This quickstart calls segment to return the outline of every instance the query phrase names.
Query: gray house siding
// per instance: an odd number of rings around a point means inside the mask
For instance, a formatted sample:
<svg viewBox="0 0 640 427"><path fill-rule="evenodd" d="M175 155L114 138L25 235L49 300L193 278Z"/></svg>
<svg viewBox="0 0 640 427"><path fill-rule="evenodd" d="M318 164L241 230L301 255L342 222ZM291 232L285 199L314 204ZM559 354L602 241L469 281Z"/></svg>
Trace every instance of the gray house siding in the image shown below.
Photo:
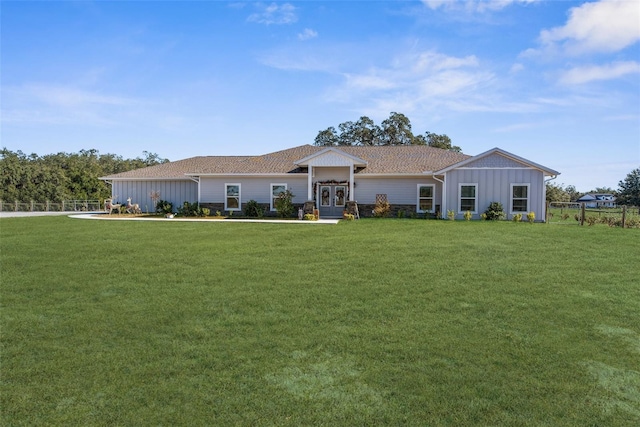
<svg viewBox="0 0 640 427"><path fill-rule="evenodd" d="M441 204L442 189L441 184L432 178L426 176L423 178L414 177L410 178L389 178L385 177L367 178L362 177L356 179L355 198L358 203L367 204L375 204L377 194L386 194L389 204L416 205L417 201L417 189L418 184L433 185L435 186L434 204Z"/></svg>
<svg viewBox="0 0 640 427"><path fill-rule="evenodd" d="M246 204L249 200L254 200L262 204L270 204L271 196L271 184L287 184L287 189L294 193L293 203L298 204L302 204L306 201L307 195L307 174L299 176L276 176L255 178L238 176L218 177L213 178L209 177L202 177L200 180L200 203L207 204L220 204L224 205L226 195L225 192L225 184L240 184L240 196L242 205Z"/></svg>
<svg viewBox="0 0 640 427"><path fill-rule="evenodd" d="M545 188L543 172L535 169L518 168L512 169L464 169L457 169L447 172L446 177L447 194L446 201L446 209L455 211L457 218L462 218L459 189L461 184L476 184L476 212L473 217L477 220L487 208L491 202L501 202L507 215L507 219L511 219L512 201L512 184L528 185L528 212L534 211L538 220L544 219L545 207Z"/></svg>
<svg viewBox="0 0 640 427"><path fill-rule="evenodd" d="M165 200L173 203L174 211L186 201L193 202L197 202L197 183L191 180L162 180L142 181L134 180L130 181L120 180L114 180L112 184L112 197L119 203L125 204L128 197L131 197L133 203L137 203L143 212L155 212L155 206L151 196L151 192L160 192L160 200Z"/></svg>

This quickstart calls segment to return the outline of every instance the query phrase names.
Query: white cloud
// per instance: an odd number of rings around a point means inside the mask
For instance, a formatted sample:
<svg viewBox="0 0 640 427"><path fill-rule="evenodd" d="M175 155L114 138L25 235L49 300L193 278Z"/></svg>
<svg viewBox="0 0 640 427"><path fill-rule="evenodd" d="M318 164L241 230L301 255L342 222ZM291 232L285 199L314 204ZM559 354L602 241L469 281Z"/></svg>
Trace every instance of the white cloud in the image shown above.
<svg viewBox="0 0 640 427"><path fill-rule="evenodd" d="M460 0L456 1L452 0L421 0L428 7L432 9L444 8L448 10L457 11L463 10L469 12L477 12L481 13L489 11L495 11L503 9L515 3L519 3L523 4L532 3L539 0Z"/></svg>
<svg viewBox="0 0 640 427"><path fill-rule="evenodd" d="M540 40L546 50L554 50L558 48L568 54L575 55L597 52L616 52L640 41L640 6L636 1L624 0L602 0L598 2L587 3L570 9L567 23L563 26L541 31Z"/></svg>
<svg viewBox="0 0 640 427"><path fill-rule="evenodd" d="M356 103L375 116L375 112L402 111L408 114L417 109L425 109L436 110L440 106L446 105L448 108L465 111L490 108L479 93L488 85L493 84L494 76L491 72L481 69L479 61L475 56L455 57L432 51L397 56L388 67L373 67L358 73L345 73L343 84L332 90L328 97L331 101Z"/></svg>
<svg viewBox="0 0 640 427"><path fill-rule="evenodd" d="M278 4L274 3L267 5L260 3L255 6L258 8L258 12L252 14L246 19L250 22L254 22L268 25L275 24L291 24L297 22L298 18L296 14L296 7L289 3Z"/></svg>
<svg viewBox="0 0 640 427"><path fill-rule="evenodd" d="M582 84L599 80L608 80L615 79L628 74L640 73L640 63L633 61L625 61L602 65L592 65L576 67L569 70L563 73L560 78L560 83L571 85Z"/></svg>
<svg viewBox="0 0 640 427"><path fill-rule="evenodd" d="M298 34L298 39L302 41L305 41L314 38L318 37L318 33L315 31L311 29L307 28L305 28L303 32Z"/></svg>

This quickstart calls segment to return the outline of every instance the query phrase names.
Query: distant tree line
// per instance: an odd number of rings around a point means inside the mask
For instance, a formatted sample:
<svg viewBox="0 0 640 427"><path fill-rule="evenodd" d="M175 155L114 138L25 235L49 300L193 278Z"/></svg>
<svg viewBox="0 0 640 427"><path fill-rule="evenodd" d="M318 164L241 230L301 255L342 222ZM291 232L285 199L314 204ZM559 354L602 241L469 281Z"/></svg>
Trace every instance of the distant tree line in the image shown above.
<svg viewBox="0 0 640 427"><path fill-rule="evenodd" d="M546 198L548 202L575 202L581 197L586 194L611 194L615 196L617 205L640 206L640 167L631 171L624 180L619 181L618 190L607 187L598 187L585 193L578 192L573 185L568 185L549 183L546 184Z"/></svg>
<svg viewBox="0 0 640 427"><path fill-rule="evenodd" d="M338 124L338 130L332 126L319 132L315 139L315 146L384 146L407 145L425 145L457 152L461 152L461 148L453 145L451 139L445 134L440 135L428 131L423 134L413 135L410 119L401 113L393 112L379 125L364 115L355 122L349 121Z"/></svg>
<svg viewBox="0 0 640 427"><path fill-rule="evenodd" d="M40 156L33 154L27 155L20 151L14 152L4 148L0 152L0 200L26 202L34 201L38 202L72 200L100 200L110 197L112 188L99 178L99 177L168 162L167 159L160 158L157 154L143 151L144 158L126 159L114 154L100 154L96 149L82 150L78 153L59 153Z"/></svg>

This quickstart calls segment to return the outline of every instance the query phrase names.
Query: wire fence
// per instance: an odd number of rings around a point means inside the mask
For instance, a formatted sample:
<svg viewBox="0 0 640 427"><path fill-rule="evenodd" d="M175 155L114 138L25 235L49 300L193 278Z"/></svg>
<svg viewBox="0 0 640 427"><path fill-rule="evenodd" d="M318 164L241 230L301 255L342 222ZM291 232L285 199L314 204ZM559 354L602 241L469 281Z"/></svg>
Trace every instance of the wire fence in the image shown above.
<svg viewBox="0 0 640 427"><path fill-rule="evenodd" d="M578 225L583 225L592 226L598 224L602 224L615 227L640 228L640 207L622 206L610 206L588 207L587 203L571 202L550 202L547 207L547 222L553 224Z"/></svg>
<svg viewBox="0 0 640 427"><path fill-rule="evenodd" d="M20 201L9 202L0 200L0 212L82 212L99 211L104 210L104 204L97 200L67 200L59 202L53 202L47 201L43 203L34 201L28 202L18 202Z"/></svg>

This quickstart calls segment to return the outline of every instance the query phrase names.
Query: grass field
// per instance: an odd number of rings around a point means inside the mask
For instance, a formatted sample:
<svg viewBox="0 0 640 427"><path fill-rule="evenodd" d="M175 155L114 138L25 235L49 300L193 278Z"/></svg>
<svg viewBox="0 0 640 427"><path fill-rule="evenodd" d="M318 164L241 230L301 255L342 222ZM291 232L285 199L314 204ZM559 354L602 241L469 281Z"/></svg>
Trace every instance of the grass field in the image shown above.
<svg viewBox="0 0 640 427"><path fill-rule="evenodd" d="M259 224L220 222L172 222L88 221L61 217L0 219L1 300L0 421L2 425L219 425L283 426L390 425L427 426L634 426L640 424L640 230L543 224L410 220L362 220L335 225Z"/></svg>

